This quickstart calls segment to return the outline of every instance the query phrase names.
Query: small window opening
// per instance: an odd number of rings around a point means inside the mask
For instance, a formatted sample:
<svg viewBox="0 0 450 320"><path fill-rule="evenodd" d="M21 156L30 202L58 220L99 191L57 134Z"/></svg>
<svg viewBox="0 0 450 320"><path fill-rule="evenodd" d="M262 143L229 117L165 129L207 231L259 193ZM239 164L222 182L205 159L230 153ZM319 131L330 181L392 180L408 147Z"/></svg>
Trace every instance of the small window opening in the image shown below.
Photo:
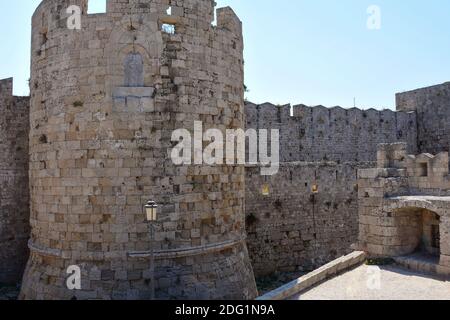
<svg viewBox="0 0 450 320"><path fill-rule="evenodd" d="M169 7L166 12L167 14L167 15L171 16L172 14L172 7Z"/></svg>
<svg viewBox="0 0 450 320"><path fill-rule="evenodd" d="M89 0L88 3L88 14L93 14L106 13L107 3L106 5L107 0Z"/></svg>
<svg viewBox="0 0 450 320"><path fill-rule="evenodd" d="M419 176L422 177L428 177L428 163L420 163L419 166Z"/></svg>
<svg viewBox="0 0 450 320"><path fill-rule="evenodd" d="M168 34L175 34L176 30L175 25L171 24L162 24L162 31Z"/></svg>

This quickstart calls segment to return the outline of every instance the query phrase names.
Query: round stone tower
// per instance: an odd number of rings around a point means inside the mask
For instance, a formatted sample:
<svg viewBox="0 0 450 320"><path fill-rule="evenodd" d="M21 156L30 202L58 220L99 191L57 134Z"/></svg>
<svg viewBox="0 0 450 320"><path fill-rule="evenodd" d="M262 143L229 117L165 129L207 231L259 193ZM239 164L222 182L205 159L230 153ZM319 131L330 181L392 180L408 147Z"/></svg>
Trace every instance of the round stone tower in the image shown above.
<svg viewBox="0 0 450 320"><path fill-rule="evenodd" d="M25 272L21 295L22 299L150 299L152 274L149 257L152 243L154 250L156 299L252 299L257 293L245 242L244 203L244 166L174 165L169 154L175 143L170 140L174 129L186 129L194 134L194 121L201 121L204 128L232 129L244 127L243 43L241 22L230 8L217 9L217 25L213 26L215 2L211 0L108 0L107 13L87 15L87 0L44 0L33 15L32 40L30 167L32 236L29 244L31 255ZM159 203L159 217L156 227L155 241L151 243L143 207L149 199ZM76 266L81 270L81 290L70 290L67 285L68 278L76 284Z"/></svg>

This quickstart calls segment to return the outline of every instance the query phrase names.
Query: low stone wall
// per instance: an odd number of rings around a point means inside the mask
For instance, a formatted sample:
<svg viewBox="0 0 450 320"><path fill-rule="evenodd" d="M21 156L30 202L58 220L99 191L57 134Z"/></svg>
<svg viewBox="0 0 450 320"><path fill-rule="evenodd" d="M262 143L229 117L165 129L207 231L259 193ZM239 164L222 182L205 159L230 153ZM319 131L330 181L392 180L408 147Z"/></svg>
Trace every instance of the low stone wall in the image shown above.
<svg viewBox="0 0 450 320"><path fill-rule="evenodd" d="M393 259L397 265L401 266L407 269L427 274L432 274L440 276L440 278L450 280L450 269L439 265L438 261L439 259L433 260L435 259L428 259L421 255L412 255L410 256L394 257Z"/></svg>
<svg viewBox="0 0 450 320"><path fill-rule="evenodd" d="M351 251L350 246L357 241L358 227L358 210L357 197L358 193L357 178L357 168L370 167L371 163L357 164L352 163L340 164L330 163L290 163L282 164L278 174L267 178L260 176L259 168L253 167L246 168L246 225L248 237L248 246L254 270L256 276L264 276L278 271L282 272L291 271L309 271ZM262 194L262 189L265 184L269 185L270 193L267 197ZM313 193L312 189L315 184L318 188L318 193Z"/></svg>
<svg viewBox="0 0 450 320"><path fill-rule="evenodd" d="M297 294L307 290L325 280L333 278L343 272L361 264L365 261L366 257L365 253L360 251L355 251L348 255L337 259L300 278L289 283L271 292L270 292L259 298L256 300L280 300L287 299Z"/></svg>

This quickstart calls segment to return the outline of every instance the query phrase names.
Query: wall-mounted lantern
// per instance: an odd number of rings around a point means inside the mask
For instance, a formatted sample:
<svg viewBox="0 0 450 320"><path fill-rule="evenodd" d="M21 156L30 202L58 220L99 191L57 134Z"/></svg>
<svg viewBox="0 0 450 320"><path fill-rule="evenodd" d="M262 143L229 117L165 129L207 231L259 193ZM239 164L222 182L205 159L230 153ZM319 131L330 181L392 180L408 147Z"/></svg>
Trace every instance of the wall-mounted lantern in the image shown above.
<svg viewBox="0 0 450 320"><path fill-rule="evenodd" d="M155 300L155 263L154 252L155 230L155 224L157 221L157 210L158 206L155 201L148 201L144 207L146 214L146 219L149 224L150 234L150 249L151 247L150 256L151 286L151 300Z"/></svg>
<svg viewBox="0 0 450 320"><path fill-rule="evenodd" d="M145 208L147 222L156 222L158 217L157 216L157 210L158 206L156 202L152 201L148 201L144 208Z"/></svg>
<svg viewBox="0 0 450 320"><path fill-rule="evenodd" d="M262 189L261 191L263 196L269 196L270 194L270 187L266 182L264 185L263 183Z"/></svg>
<svg viewBox="0 0 450 320"><path fill-rule="evenodd" d="M319 186L315 184L312 186L312 193L314 194L318 194L319 192Z"/></svg>

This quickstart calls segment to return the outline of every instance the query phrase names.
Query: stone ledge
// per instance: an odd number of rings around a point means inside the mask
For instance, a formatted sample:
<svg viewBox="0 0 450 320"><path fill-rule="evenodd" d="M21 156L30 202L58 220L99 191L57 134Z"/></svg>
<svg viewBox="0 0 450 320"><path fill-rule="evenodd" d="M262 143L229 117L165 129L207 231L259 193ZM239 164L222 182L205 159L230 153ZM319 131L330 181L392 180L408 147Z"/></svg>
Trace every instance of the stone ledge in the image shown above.
<svg viewBox="0 0 450 320"><path fill-rule="evenodd" d="M145 97L152 98L155 90L153 87L116 87L113 93L113 97L116 98L123 98L130 97L143 98Z"/></svg>
<svg viewBox="0 0 450 320"><path fill-rule="evenodd" d="M154 252L155 259L160 260L194 256L219 252L236 247L244 243L245 243L245 237L237 240L231 240L219 243L195 247L166 250L159 250ZM35 243L30 239L28 243L28 246L31 252L43 256L70 259L71 255L71 251L65 251L57 249L43 247ZM135 251L126 253L126 256L133 259L143 259L151 257L151 251ZM98 256L92 255L89 260L93 260L94 261L107 259L103 252ZM115 258L119 259L124 258L123 253L119 252L115 255L110 253L109 258Z"/></svg>
<svg viewBox="0 0 450 320"><path fill-rule="evenodd" d="M397 265L401 266L407 269L430 275L436 275L445 279L450 279L450 268L439 264L439 257L432 257L415 254L407 256L395 257L393 259Z"/></svg>
<svg viewBox="0 0 450 320"><path fill-rule="evenodd" d="M53 257L57 257L61 258L64 256L62 251L58 249L46 248L39 245L35 243L30 239L28 242L28 248L29 248L31 252L36 253L42 256Z"/></svg>
<svg viewBox="0 0 450 320"><path fill-rule="evenodd" d="M361 264L366 260L366 256L365 252L359 251L355 251L355 252L337 259L308 274L256 299L261 301L268 300L281 300L286 299L294 295L306 290L323 281L331 278L337 275L341 272Z"/></svg>
<svg viewBox="0 0 450 320"><path fill-rule="evenodd" d="M181 249L177 249L161 251L155 251L154 254L155 259L166 259L186 257L212 253L217 252L223 251L227 249L232 248L239 245L245 241L245 239L241 239L239 240L232 240L216 244L207 245L203 246ZM143 259L151 257L151 251L144 251L140 252L136 251L137 252L129 252L127 257L139 259Z"/></svg>

